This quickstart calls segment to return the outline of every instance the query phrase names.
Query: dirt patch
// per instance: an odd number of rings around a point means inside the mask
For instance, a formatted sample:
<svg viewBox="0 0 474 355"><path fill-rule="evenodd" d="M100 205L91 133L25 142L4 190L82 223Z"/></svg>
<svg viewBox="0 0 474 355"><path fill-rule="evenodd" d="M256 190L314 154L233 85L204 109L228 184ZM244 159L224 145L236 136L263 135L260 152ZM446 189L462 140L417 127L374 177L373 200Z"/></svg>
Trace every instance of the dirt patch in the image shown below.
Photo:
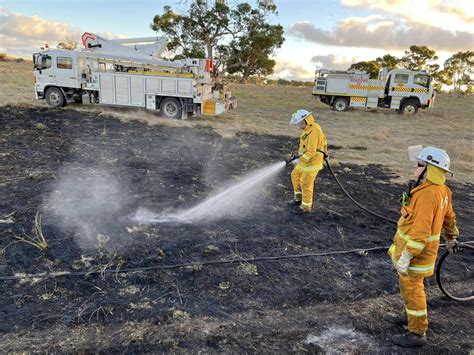
<svg viewBox="0 0 474 355"><path fill-rule="evenodd" d="M190 207L206 198L219 187L253 170L280 160L297 146L292 137L240 133L227 140L208 127L178 127L152 126L69 110L23 109L7 107L1 109L0 138L3 153L0 174L0 221L0 247L6 251L0 256L0 274L51 272L66 270L98 270L234 258L235 264L184 268L174 270L2 282L0 296L0 351L29 351L186 352L200 350L208 352L307 351L391 351L390 334L400 329L379 322L386 309L400 307L395 275L384 252L257 263L248 263L244 259L256 256L305 253L389 245L394 227L360 211L344 197L325 169L318 175L316 209L311 217L296 216L285 204L291 197L288 168L258 192L243 218L223 218L210 223L182 224L168 223L145 226L135 225L129 218L140 206L155 211ZM441 296L433 281L429 279L430 314L433 320L429 336L431 344L422 353L469 352L472 348L473 331L465 327L470 321L470 305L451 303ZM388 183L396 176L381 165L341 164L336 167L339 178L357 199L388 217L398 218L397 200L406 186ZM70 184L73 194L63 194L63 200L72 199L61 209L71 211L84 206L84 213L59 218L52 210L59 205L51 200L65 178L87 185L88 175L113 181L114 189L97 191L93 195L76 194L79 185ZM455 206L463 235L472 235L472 184L452 184ZM45 254L25 243L14 243L14 235L33 235L36 212L43 216L42 229L49 246ZM117 207L90 211L98 202L92 198L98 195L106 208L107 200L120 201ZM81 237L90 232L92 237L88 245L81 244ZM90 188L97 184L97 180L90 180ZM342 147L336 151L342 155L346 149ZM93 227L81 231L80 225Z"/></svg>

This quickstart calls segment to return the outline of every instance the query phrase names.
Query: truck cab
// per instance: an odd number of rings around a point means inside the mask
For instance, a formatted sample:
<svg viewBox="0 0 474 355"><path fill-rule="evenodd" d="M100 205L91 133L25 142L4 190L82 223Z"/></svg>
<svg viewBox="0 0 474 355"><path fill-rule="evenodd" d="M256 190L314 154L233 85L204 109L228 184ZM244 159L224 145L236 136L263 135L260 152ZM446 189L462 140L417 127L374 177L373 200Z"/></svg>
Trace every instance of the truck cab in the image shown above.
<svg viewBox="0 0 474 355"><path fill-rule="evenodd" d="M81 86L77 52L64 50L47 50L33 54L33 62L35 82L35 94L37 99L46 99L51 106L60 107L64 105L67 101L74 101L72 94L76 88L80 90Z"/></svg>
<svg viewBox="0 0 474 355"><path fill-rule="evenodd" d="M384 90L383 107L393 108L401 110L406 114L413 114L420 108L432 107L435 95L432 83L432 79L428 72L424 71L414 71L403 69L394 69L387 74Z"/></svg>

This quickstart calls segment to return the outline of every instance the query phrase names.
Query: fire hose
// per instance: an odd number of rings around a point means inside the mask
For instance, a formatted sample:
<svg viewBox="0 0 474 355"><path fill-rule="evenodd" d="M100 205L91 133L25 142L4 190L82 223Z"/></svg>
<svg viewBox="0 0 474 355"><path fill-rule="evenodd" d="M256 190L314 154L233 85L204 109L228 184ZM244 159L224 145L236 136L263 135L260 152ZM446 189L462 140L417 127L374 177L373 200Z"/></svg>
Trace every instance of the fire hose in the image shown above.
<svg viewBox="0 0 474 355"><path fill-rule="evenodd" d="M377 217L394 224L397 224L397 221L386 217L368 209L362 205L350 195L340 182L332 168L329 162L329 157L327 153L320 151L324 156L324 160L331 174L335 180L338 185L347 197L357 206L364 211L372 215Z"/></svg>
<svg viewBox="0 0 474 355"><path fill-rule="evenodd" d="M353 198L340 182L332 168L329 162L329 157L327 153L321 150L316 150L320 153L323 154L324 160L331 174L335 180L338 185L346 196L357 206L364 211L375 216L391 223L397 224L397 221L386 217L368 209ZM294 153L285 161L287 165L298 158L302 155L299 153Z"/></svg>

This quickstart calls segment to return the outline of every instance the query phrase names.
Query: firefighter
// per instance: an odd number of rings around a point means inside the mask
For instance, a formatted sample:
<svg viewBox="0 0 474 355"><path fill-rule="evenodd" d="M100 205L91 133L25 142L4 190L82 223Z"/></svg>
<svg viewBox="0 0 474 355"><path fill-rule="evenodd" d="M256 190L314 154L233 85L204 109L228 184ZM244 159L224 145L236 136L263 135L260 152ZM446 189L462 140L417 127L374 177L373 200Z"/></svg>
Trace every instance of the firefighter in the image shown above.
<svg viewBox="0 0 474 355"><path fill-rule="evenodd" d="M323 159L324 155L322 152L327 152L327 140L320 126L316 122L311 112L301 109L292 114L290 125L297 125L302 131L299 143L299 150L297 154L299 161L291 173L291 177L294 193L294 199L289 204L299 206L301 212L311 212L312 210L314 184L317 174L323 167Z"/></svg>
<svg viewBox="0 0 474 355"><path fill-rule="evenodd" d="M407 325L408 333L392 336L392 342L398 346L409 347L423 346L427 344L426 334L428 327L427 305L424 287L424 278L433 275L440 239L440 233L443 228L446 242L446 248L451 253L456 251L457 238L459 234L452 205L452 192L445 184L446 174L450 172L450 158L444 150L432 147L423 148L419 145L421 152L416 158L418 164L415 174L418 179L417 184L402 201L401 216L398 222L398 228L388 253L399 276L400 291L404 304L404 311L400 314L386 314L384 318L389 322L400 325Z"/></svg>

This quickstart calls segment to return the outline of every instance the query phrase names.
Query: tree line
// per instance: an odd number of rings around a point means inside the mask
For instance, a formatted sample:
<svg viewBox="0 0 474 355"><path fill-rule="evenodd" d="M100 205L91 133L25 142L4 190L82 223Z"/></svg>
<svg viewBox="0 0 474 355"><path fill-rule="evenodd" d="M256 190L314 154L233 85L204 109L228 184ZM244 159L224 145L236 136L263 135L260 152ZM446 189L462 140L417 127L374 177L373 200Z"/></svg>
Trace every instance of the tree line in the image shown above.
<svg viewBox="0 0 474 355"><path fill-rule="evenodd" d="M379 70L383 67L387 67L390 70L399 68L403 68L411 70L426 70L432 77L434 81L434 86L436 90L440 90L443 84L452 86L454 92L460 92L464 91L468 93L473 93L473 80L471 76L474 72L474 51L459 52L454 54L444 62L443 67L434 62L439 59L435 50L423 45L412 45L405 51L403 56L400 58L388 54L369 61L363 61L352 64L348 69L351 70L362 70L368 72L372 78L377 78Z"/></svg>

